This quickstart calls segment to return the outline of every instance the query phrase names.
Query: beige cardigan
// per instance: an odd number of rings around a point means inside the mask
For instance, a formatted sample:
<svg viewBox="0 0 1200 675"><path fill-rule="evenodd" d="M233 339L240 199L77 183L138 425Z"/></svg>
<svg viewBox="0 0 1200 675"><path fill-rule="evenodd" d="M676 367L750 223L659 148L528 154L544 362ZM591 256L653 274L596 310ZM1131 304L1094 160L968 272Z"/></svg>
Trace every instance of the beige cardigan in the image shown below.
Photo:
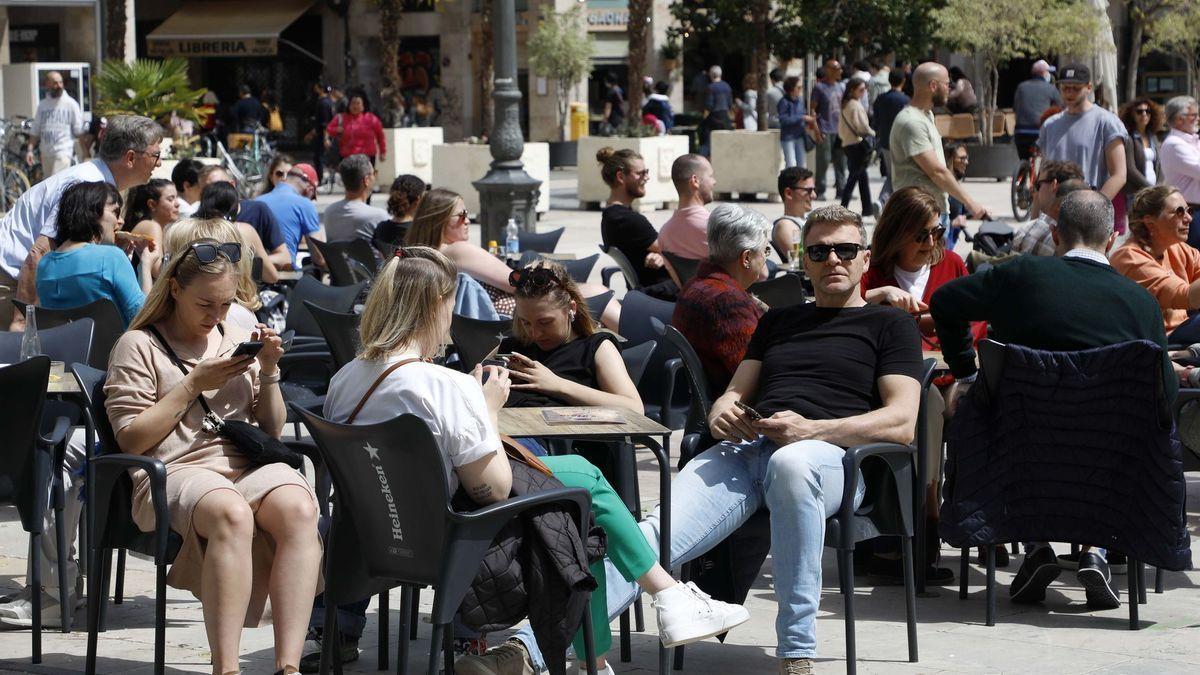
<svg viewBox="0 0 1200 675"><path fill-rule="evenodd" d="M870 126L866 110L857 99L849 101L842 107L839 122L838 134L843 146L849 146L859 143L864 136L875 136L875 132Z"/></svg>

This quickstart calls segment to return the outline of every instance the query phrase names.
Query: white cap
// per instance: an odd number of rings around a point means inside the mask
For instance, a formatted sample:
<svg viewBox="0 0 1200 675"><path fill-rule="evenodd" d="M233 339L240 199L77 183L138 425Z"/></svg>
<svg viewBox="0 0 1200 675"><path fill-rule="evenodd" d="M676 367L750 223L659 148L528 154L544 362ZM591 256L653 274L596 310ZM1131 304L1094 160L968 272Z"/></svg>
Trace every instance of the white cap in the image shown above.
<svg viewBox="0 0 1200 675"><path fill-rule="evenodd" d="M1043 73L1052 73L1056 72L1057 68L1051 65L1043 59L1040 59L1034 63L1031 68L1031 73L1035 75Z"/></svg>

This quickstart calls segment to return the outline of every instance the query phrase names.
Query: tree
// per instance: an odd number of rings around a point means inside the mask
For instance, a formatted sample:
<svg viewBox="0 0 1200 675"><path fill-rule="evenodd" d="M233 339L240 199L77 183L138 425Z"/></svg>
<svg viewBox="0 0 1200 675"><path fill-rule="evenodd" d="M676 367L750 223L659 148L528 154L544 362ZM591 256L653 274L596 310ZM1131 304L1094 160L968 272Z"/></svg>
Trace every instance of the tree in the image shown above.
<svg viewBox="0 0 1200 675"><path fill-rule="evenodd" d="M1136 96L1137 73L1144 40L1149 32L1153 38L1151 26L1172 30L1170 26L1158 21L1159 18L1172 11L1192 4L1179 0L1123 0L1128 12L1130 27L1130 47L1127 64L1125 88L1125 100L1133 100Z"/></svg>
<svg viewBox="0 0 1200 675"><path fill-rule="evenodd" d="M640 113L643 95L642 82L644 75L649 38L651 14L653 7L653 0L628 0L629 22L627 26L629 72L626 96L629 120L641 119Z"/></svg>
<svg viewBox="0 0 1200 675"><path fill-rule="evenodd" d="M541 17L535 33L527 42L530 66L535 74L550 79L556 88L560 139L565 140L565 129L572 87L590 72L594 45L583 24L582 6L578 4L565 13L556 14L552 5L542 5Z"/></svg>
<svg viewBox="0 0 1200 675"><path fill-rule="evenodd" d="M162 60L138 59L130 63L110 59L93 79L97 98L96 113L103 116L124 115L139 115L161 121L174 113L180 118L202 125L211 109L199 104L207 89L191 89L187 71L187 60L174 57Z"/></svg>
<svg viewBox="0 0 1200 675"><path fill-rule="evenodd" d="M104 3L105 11L105 58L122 61L125 59L125 41L127 26L126 2L119 2L111 1Z"/></svg>
<svg viewBox="0 0 1200 675"><path fill-rule="evenodd" d="M1025 0L947 0L945 6L934 11L938 34L946 46L974 54L983 62L985 76L982 89L983 112L982 127L986 131L993 128L1000 68L1013 58L1049 53L1087 53L1093 49L1093 38L1100 25L1099 16L1087 0L1045 0L1034 12ZM991 133L982 133L984 144L991 144Z"/></svg>
<svg viewBox="0 0 1200 675"><path fill-rule="evenodd" d="M398 61L399 44L400 40L399 30L401 18L404 10L404 0L377 0L380 12L380 29L381 55L380 72L383 114L386 120L392 120L396 112L394 103L396 95L400 93L402 84Z"/></svg>
<svg viewBox="0 0 1200 675"><path fill-rule="evenodd" d="M1183 4L1174 6L1157 16L1146 29L1150 37L1145 46L1149 51L1155 51L1177 57L1185 61L1187 68L1188 91L1193 96L1200 95L1200 85L1197 75L1200 70L1200 5L1192 4Z"/></svg>

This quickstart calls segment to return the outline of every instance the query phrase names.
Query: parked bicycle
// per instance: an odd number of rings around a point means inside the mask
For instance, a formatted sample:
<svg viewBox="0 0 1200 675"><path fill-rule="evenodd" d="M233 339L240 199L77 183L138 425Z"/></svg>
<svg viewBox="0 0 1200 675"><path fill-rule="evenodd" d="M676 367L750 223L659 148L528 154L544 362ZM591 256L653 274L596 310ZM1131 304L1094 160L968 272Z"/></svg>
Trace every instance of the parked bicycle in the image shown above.
<svg viewBox="0 0 1200 675"><path fill-rule="evenodd" d="M0 162L0 183L3 187L0 191L0 211L7 211L33 183L28 172L34 168L27 163L24 149L27 143L28 133L21 120L0 119L0 146L3 150ZM41 171L40 163L35 156L34 160L39 180Z"/></svg>
<svg viewBox="0 0 1200 675"><path fill-rule="evenodd" d="M1037 188L1038 169L1040 165L1040 157L1036 145L1030 148L1030 158L1021 161L1013 172L1010 191L1011 203L1014 216L1018 221L1029 220L1033 205L1033 195Z"/></svg>
<svg viewBox="0 0 1200 675"><path fill-rule="evenodd" d="M275 151L268 137L268 130L260 125L251 134L230 134L229 139L231 152L225 153L227 159L242 177L238 182L239 191L244 198L252 197L265 180L268 167Z"/></svg>

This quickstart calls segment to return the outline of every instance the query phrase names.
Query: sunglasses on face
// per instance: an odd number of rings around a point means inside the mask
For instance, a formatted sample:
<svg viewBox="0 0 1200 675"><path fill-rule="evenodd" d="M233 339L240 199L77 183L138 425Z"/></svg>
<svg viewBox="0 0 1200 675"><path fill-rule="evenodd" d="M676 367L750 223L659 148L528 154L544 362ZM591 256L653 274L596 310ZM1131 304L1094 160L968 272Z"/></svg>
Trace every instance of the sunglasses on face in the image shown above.
<svg viewBox="0 0 1200 675"><path fill-rule="evenodd" d="M241 258L241 245L237 243L222 243L218 244L210 243L192 243L184 254L194 253L201 264L208 264L214 262L219 255L223 255L232 263L238 263Z"/></svg>
<svg viewBox="0 0 1200 675"><path fill-rule="evenodd" d="M273 174L275 178L283 178L286 176L286 172L282 170L275 170Z"/></svg>
<svg viewBox="0 0 1200 675"><path fill-rule="evenodd" d="M648 168L637 172L630 172L630 174L640 179L646 179L650 176L650 171Z"/></svg>
<svg viewBox="0 0 1200 675"><path fill-rule="evenodd" d="M917 233L914 238L915 243L924 243L928 238L932 237L935 242L945 236L946 228L941 226L922 230Z"/></svg>
<svg viewBox="0 0 1200 675"><path fill-rule="evenodd" d="M153 159L156 162L160 160L162 153L161 151L153 153L148 152L144 150L136 150L135 152L137 153Z"/></svg>
<svg viewBox="0 0 1200 675"><path fill-rule="evenodd" d="M815 244L805 248L806 255L814 262L824 262L828 259L831 252L835 254L839 260L844 262L854 260L865 247L859 244L853 243L840 243L838 244Z"/></svg>
<svg viewBox="0 0 1200 675"><path fill-rule="evenodd" d="M806 193L810 195L815 195L816 191L816 188L812 186L806 187L797 186L790 189L794 191Z"/></svg>
<svg viewBox="0 0 1200 675"><path fill-rule="evenodd" d="M465 221L469 220L469 215L468 211L464 209L464 210L454 214L454 217L460 221Z"/></svg>
<svg viewBox="0 0 1200 675"><path fill-rule="evenodd" d="M1163 215L1177 218L1181 218L1188 213L1188 208L1185 206L1178 206L1173 210L1165 211Z"/></svg>
<svg viewBox="0 0 1200 675"><path fill-rule="evenodd" d="M1149 115L1151 111L1147 108L1140 108L1133 111L1138 115Z"/></svg>
<svg viewBox="0 0 1200 675"><path fill-rule="evenodd" d="M529 267L515 270L509 274L509 283L515 288L524 288L528 289L543 288L553 285L562 285L561 281L552 269L545 267Z"/></svg>

